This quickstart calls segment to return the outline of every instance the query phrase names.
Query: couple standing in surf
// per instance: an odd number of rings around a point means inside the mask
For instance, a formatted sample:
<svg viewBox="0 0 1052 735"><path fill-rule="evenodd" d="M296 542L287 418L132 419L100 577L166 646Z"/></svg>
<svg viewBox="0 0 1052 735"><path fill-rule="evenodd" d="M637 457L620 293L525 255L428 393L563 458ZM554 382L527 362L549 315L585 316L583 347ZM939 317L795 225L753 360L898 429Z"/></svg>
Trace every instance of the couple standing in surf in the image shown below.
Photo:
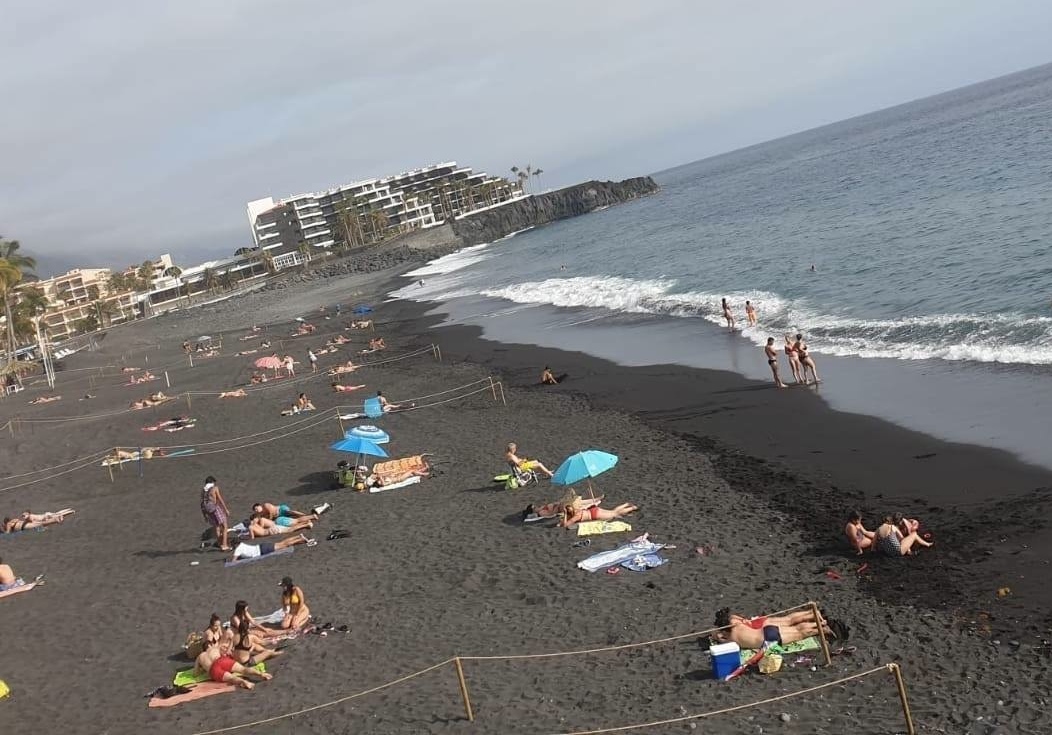
<svg viewBox="0 0 1052 735"><path fill-rule="evenodd" d="M721 301L723 316L727 323L727 327L732 330L736 328L736 323L729 304L725 296ZM749 300L745 301L745 311L747 323L750 327L756 326L757 322L756 310Z"/></svg>
<svg viewBox="0 0 1052 735"><path fill-rule="evenodd" d="M784 337L784 349L792 374L798 385L808 385L807 372L810 371L814 384L821 382L814 359L810 356L808 347L801 334L796 334L794 342L787 333ZM780 378L778 366L778 352L774 345L776 339L769 336L764 351L776 385L779 389L787 387Z"/></svg>

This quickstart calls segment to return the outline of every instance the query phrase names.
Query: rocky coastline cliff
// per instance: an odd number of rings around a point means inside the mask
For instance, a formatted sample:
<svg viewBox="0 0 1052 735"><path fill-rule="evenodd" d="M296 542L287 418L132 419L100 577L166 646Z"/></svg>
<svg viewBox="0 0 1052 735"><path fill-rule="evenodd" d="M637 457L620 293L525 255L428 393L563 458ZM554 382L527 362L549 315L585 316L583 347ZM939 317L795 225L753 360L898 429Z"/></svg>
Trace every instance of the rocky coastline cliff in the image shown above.
<svg viewBox="0 0 1052 735"><path fill-rule="evenodd" d="M554 191L527 197L520 200L472 214L456 220L452 224L453 231L462 242L462 247L494 241L511 233L566 218L573 217L649 195L658 191L659 187L650 176L627 179L619 182L590 181Z"/></svg>
<svg viewBox="0 0 1052 735"><path fill-rule="evenodd" d="M469 215L444 225L409 233L361 251L357 251L335 260L330 260L274 277L263 289L283 289L293 284L326 279L353 273L369 273L436 258L468 246L495 241L514 232L580 215L656 193L661 189L650 176L627 179L619 182L590 181L554 191L530 196Z"/></svg>

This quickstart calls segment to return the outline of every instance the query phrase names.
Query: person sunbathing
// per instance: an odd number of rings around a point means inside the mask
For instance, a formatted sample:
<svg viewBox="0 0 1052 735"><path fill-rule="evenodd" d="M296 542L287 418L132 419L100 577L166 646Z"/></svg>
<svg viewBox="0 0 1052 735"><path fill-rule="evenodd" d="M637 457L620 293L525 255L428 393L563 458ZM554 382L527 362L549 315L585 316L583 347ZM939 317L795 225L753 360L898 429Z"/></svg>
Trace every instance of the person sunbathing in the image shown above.
<svg viewBox="0 0 1052 735"><path fill-rule="evenodd" d="M228 630L222 637L218 644L205 649L197 658L195 662L195 674L200 675L207 674L210 680L219 683L225 683L251 690L255 685L245 677L254 678L262 681L273 679L272 675L268 673L249 668L237 662L232 656L233 646L233 638Z"/></svg>
<svg viewBox="0 0 1052 735"><path fill-rule="evenodd" d="M876 532L867 530L863 525L861 513L855 509L852 513L844 529L844 533L852 547L856 550L857 555L863 554L865 550L873 548L875 541Z"/></svg>
<svg viewBox="0 0 1052 735"><path fill-rule="evenodd" d="M331 384L332 389L336 392L350 392L364 388L365 384L352 386L343 385L336 381L333 381Z"/></svg>
<svg viewBox="0 0 1052 735"><path fill-rule="evenodd" d="M249 527L250 538L258 538L284 534L313 528L313 521L309 518L289 519L293 522L286 525L277 523L261 514L255 513L251 517Z"/></svg>
<svg viewBox="0 0 1052 735"><path fill-rule="evenodd" d="M143 375L131 378L128 385L135 385L153 381L158 379L151 373L146 371Z"/></svg>
<svg viewBox="0 0 1052 735"><path fill-rule="evenodd" d="M163 430L170 433L193 427L196 423L196 419L185 416L171 418L153 425L143 427L142 431L154 431Z"/></svg>
<svg viewBox="0 0 1052 735"><path fill-rule="evenodd" d="M372 328L373 324L373 320L357 320L351 322L350 328L359 330Z"/></svg>
<svg viewBox="0 0 1052 735"><path fill-rule="evenodd" d="M362 476L361 484L365 487L358 487L356 484L357 489L362 490L368 487L381 487L398 484L407 480L413 477L418 477L425 478L430 477L430 469L415 469L397 473L385 474L372 473L367 476ZM356 480L360 477L356 473Z"/></svg>
<svg viewBox="0 0 1052 735"><path fill-rule="evenodd" d="M905 517L900 514L894 514L893 519L903 536L907 536L912 533L919 533L920 528L920 524L919 520Z"/></svg>
<svg viewBox="0 0 1052 735"><path fill-rule="evenodd" d="M254 373L250 379L250 384L259 384L268 382L268 379L265 374Z"/></svg>
<svg viewBox="0 0 1052 735"><path fill-rule="evenodd" d="M281 655L281 651L265 647L261 641L261 637L253 634L249 621L242 619L234 639L233 656L238 663L244 666L254 666L259 663Z"/></svg>
<svg viewBox="0 0 1052 735"><path fill-rule="evenodd" d="M34 514L27 510L18 517L4 517L1 532L10 533L40 528L64 522L65 516L73 513L73 509L65 509L55 513Z"/></svg>
<svg viewBox="0 0 1052 735"><path fill-rule="evenodd" d="M238 398L247 396L247 392L242 388L238 388L238 389L230 391L223 391L218 394L218 398L222 399L227 398Z"/></svg>
<svg viewBox="0 0 1052 735"><path fill-rule="evenodd" d="M568 528L582 522L593 521L608 521L617 520L637 510L639 506L629 503L624 503L611 510L601 508L599 505L595 504L585 508L576 501L563 506L562 515L558 525L561 527Z"/></svg>
<svg viewBox="0 0 1052 735"><path fill-rule="evenodd" d="M136 367L123 367L121 371L123 373L130 373L139 371L142 368Z"/></svg>
<svg viewBox="0 0 1052 735"><path fill-rule="evenodd" d="M295 405L299 411L312 411L317 409L304 392L301 392L297 398Z"/></svg>
<svg viewBox="0 0 1052 735"><path fill-rule="evenodd" d="M531 460L517 455L517 444L511 441L507 446L504 458L509 465L525 472L539 470L550 479L554 474L538 460Z"/></svg>
<svg viewBox="0 0 1052 735"><path fill-rule="evenodd" d="M302 544L309 546L316 546L316 541L301 534L297 536L273 542L263 542L257 545L241 542L233 550L232 561L259 558L287 548Z"/></svg>
<svg viewBox="0 0 1052 735"><path fill-rule="evenodd" d="M253 513L273 521L279 525L284 526L292 526L294 522L300 519L315 520L319 519L317 515L293 510L286 504L276 504L266 502L262 503L255 503L252 507Z"/></svg>
<svg viewBox="0 0 1052 735"><path fill-rule="evenodd" d="M248 603L243 600L238 600L235 604L235 608L234 612L229 619L229 626L230 630L240 630L242 620L247 620L250 626L250 630L262 638L271 637L283 636L284 632L274 629L268 628L254 619L248 609ZM294 540L298 543L302 543L297 539L290 539L290 541Z"/></svg>
<svg viewBox="0 0 1052 735"><path fill-rule="evenodd" d="M260 349L268 349L272 346L269 340L265 341L262 341L259 346Z"/></svg>
<svg viewBox="0 0 1052 735"><path fill-rule="evenodd" d="M719 642L734 642L744 649L759 650L766 644L788 645L819 634L820 627L829 638L846 639L848 634L848 628L837 621L816 620L812 610L799 611L782 616L762 616L750 618L731 613L729 608L723 608L716 613L714 624L722 629L711 636Z"/></svg>
<svg viewBox="0 0 1052 735"><path fill-rule="evenodd" d="M336 365L329 369L328 375L335 376L353 372L358 369L358 366L353 364L350 360L341 365Z"/></svg>
<svg viewBox="0 0 1052 735"><path fill-rule="evenodd" d="M141 459L151 459L155 456L162 457L166 455L159 448L145 447L140 450L129 450L118 448L104 459L104 464L116 464L125 461L135 461Z"/></svg>
<svg viewBox="0 0 1052 735"><path fill-rule="evenodd" d="M292 579L287 576L281 580L282 594L282 605L284 616L281 625L283 629L291 629L298 630L306 625L310 619L310 612L302 588L294 584Z"/></svg>
<svg viewBox="0 0 1052 735"><path fill-rule="evenodd" d="M40 396L28 402L31 404L41 404L48 403L56 401L61 400L62 396Z"/></svg>
<svg viewBox="0 0 1052 735"><path fill-rule="evenodd" d="M243 350L236 353L235 352L235 356L245 356L258 353L258 347L257 349Z"/></svg>
<svg viewBox="0 0 1052 735"><path fill-rule="evenodd" d="M136 410L159 405L172 399L160 391L158 391L141 400L135 401L131 404L131 408Z"/></svg>
<svg viewBox="0 0 1052 735"><path fill-rule="evenodd" d="M368 348L361 350L359 354L370 354L379 351L385 350L386 346L382 337L370 339Z"/></svg>
<svg viewBox="0 0 1052 735"><path fill-rule="evenodd" d="M882 525L876 530L875 547L888 556L897 557L909 555L915 546L920 546L926 548L932 547L934 543L924 540L915 530L905 535L899 526L900 516L884 516Z"/></svg>
<svg viewBox="0 0 1052 735"><path fill-rule="evenodd" d="M414 407L416 403L392 403L383 395L381 391L377 391L376 396L384 413L402 410Z"/></svg>
<svg viewBox="0 0 1052 735"><path fill-rule="evenodd" d="M328 346L336 346L346 344L350 342L351 340L342 335L336 335L336 336L327 341L326 344Z"/></svg>

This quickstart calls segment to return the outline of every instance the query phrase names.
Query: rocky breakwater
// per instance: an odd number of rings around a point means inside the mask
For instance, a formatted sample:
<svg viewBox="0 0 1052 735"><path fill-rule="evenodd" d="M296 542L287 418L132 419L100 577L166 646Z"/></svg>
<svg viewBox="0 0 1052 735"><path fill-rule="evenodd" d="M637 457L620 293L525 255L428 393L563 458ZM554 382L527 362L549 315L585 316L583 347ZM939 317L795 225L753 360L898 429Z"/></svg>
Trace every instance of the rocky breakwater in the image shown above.
<svg viewBox="0 0 1052 735"><path fill-rule="evenodd" d="M661 189L652 178L648 176L628 179L618 182L589 181L552 192L530 196L457 219L452 224L455 233L465 246L492 242L511 233L558 220L577 216L652 194Z"/></svg>

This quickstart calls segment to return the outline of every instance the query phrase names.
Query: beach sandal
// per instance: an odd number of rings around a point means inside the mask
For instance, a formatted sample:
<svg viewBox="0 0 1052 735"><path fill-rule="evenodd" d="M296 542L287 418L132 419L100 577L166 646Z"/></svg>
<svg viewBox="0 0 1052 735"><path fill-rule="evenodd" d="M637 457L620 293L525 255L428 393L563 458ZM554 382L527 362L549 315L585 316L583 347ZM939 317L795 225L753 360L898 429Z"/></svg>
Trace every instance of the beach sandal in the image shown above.
<svg viewBox="0 0 1052 735"><path fill-rule="evenodd" d="M309 539L306 543L307 548L308 547L313 547L317 545L318 541L315 539Z"/></svg>
<svg viewBox="0 0 1052 735"><path fill-rule="evenodd" d="M577 548L586 547L590 545L591 541L590 539L585 539L576 542L572 544L572 548Z"/></svg>
<svg viewBox="0 0 1052 735"><path fill-rule="evenodd" d="M350 534L347 530L334 530L327 536L327 540L332 541L351 537Z"/></svg>
<svg viewBox="0 0 1052 735"><path fill-rule="evenodd" d="M336 632L346 633L350 632L349 631L349 626L345 624L336 628Z"/></svg>
<svg viewBox="0 0 1052 735"><path fill-rule="evenodd" d="M843 646L835 649L830 652L830 655L834 656L841 655L850 655L854 654L857 650L857 646Z"/></svg>

